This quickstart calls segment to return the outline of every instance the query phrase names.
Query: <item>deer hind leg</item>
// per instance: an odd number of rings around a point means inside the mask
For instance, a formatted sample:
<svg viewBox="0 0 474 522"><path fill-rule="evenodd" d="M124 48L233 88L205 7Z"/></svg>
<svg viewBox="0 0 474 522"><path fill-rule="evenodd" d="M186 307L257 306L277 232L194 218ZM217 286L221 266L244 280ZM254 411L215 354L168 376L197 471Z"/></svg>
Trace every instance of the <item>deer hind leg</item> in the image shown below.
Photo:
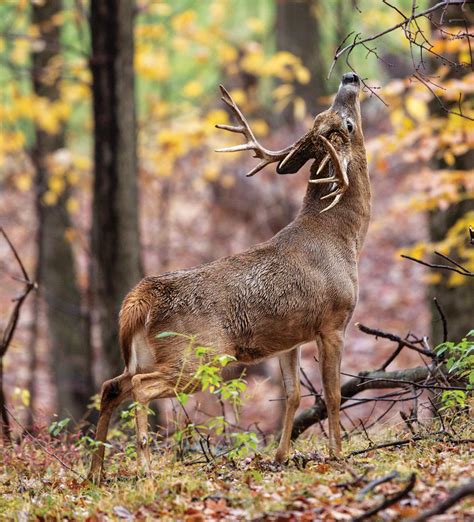
<svg viewBox="0 0 474 522"><path fill-rule="evenodd" d="M321 334L318 346L320 354L320 366L329 425L329 451L331 456L339 457L341 453L340 407L341 398L340 383L340 372L341 358L343 346L343 332L339 331L336 331L325 334Z"/></svg>
<svg viewBox="0 0 474 522"><path fill-rule="evenodd" d="M122 402L130 396L131 388L131 374L125 373L121 375L105 382L102 387L99 419L97 424L95 440L99 445L92 456L91 467L87 478L98 485L100 483L102 471L105 449L104 443L106 442L109 423L114 410Z"/></svg>
<svg viewBox="0 0 474 522"><path fill-rule="evenodd" d="M275 459L279 463L283 462L287 459L290 447L291 435L295 413L300 403L299 359L300 348L298 347L279 356L279 360L285 392L286 403L285 408L284 422L281 436Z"/></svg>
<svg viewBox="0 0 474 522"><path fill-rule="evenodd" d="M151 472L151 467L150 452L148 436L148 405L151 400L168 397L175 397L174 389L168 385L163 372L154 372L152 373L135 375L132 379L132 392L134 399L138 404L136 411L136 442L138 462L138 469L139 473L146 475Z"/></svg>

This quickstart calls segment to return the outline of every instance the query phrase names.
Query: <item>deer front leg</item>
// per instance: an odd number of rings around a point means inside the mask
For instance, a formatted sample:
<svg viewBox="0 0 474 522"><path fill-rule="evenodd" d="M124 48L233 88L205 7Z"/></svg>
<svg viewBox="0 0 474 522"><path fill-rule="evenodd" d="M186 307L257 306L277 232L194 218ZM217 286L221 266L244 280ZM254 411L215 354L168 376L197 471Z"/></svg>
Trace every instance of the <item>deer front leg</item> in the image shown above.
<svg viewBox="0 0 474 522"><path fill-rule="evenodd" d="M331 456L339 457L341 453L340 409L341 396L340 385L340 368L343 345L343 332L335 331L330 333L320 335L320 341L318 344L320 355L320 366L329 425L329 451Z"/></svg>
<svg viewBox="0 0 474 522"><path fill-rule="evenodd" d="M299 359L300 348L298 347L279 356L279 360L285 393L286 402L283 428L278 448L276 453L275 460L280 463L284 462L287 459L290 447L291 435L295 413L300 403Z"/></svg>

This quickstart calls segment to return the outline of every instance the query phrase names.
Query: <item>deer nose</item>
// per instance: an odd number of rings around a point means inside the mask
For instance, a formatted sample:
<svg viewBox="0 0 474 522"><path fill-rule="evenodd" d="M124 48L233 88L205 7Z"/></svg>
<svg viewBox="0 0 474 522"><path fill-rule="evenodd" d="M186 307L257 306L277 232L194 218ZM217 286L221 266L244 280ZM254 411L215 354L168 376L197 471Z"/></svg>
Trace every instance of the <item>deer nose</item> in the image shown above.
<svg viewBox="0 0 474 522"><path fill-rule="evenodd" d="M358 75L352 72L348 73L347 73L342 76L342 84L344 85L353 83L357 84L359 83L359 79Z"/></svg>

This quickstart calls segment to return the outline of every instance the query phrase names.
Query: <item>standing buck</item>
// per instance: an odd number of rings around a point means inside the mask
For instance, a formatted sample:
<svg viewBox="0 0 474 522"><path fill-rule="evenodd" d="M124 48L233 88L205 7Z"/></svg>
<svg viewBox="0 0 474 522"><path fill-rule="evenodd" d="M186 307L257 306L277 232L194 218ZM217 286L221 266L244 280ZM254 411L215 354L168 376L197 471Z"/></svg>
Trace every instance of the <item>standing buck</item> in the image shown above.
<svg viewBox="0 0 474 522"><path fill-rule="evenodd" d="M358 292L358 260L370 217L370 187L361 122L359 98L360 84L357 74L349 73L344 75L334 102L330 108L316 117L313 128L293 145L281 151L269 151L258 143L244 117L226 90L222 86L223 100L231 109L238 120L238 126L218 125L222 129L243 134L247 140L246 144L219 150L223 152L250 150L262 161L247 175L254 174L269 164L278 162L278 174L296 173L309 159L314 160L307 191L302 207L296 219L268 241L240 254L197 267L143 279L125 298L120 314L120 343L126 367L123 374L103 383L96 440L104 444L112 411L129 396L143 406L153 399L174 397L193 381L197 362L185 355L189 342L181 337L156 337L160 332L169 331L195 335L199 344L212 347L219 353L234 356L237 362L253 363L278 355L286 394L286 408L281 438L275 459L280 463L287 458L294 415L300 401L299 368L299 346L316 339L320 355L320 363L329 423L329 446L331 454L339 455L341 450L339 417L340 397L340 366L345 330L356 304ZM137 451L140 468L150 470L146 408L136 408ZM95 482L100 480L105 445L100 444L93 457L90 476Z"/></svg>

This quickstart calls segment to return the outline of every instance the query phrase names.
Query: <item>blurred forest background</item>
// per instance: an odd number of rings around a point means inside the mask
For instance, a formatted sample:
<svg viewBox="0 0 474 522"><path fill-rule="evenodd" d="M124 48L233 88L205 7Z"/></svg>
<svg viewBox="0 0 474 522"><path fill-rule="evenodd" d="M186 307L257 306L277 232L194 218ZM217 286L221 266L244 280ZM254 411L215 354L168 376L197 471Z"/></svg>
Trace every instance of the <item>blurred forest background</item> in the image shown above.
<svg viewBox="0 0 474 522"><path fill-rule="evenodd" d="M351 30L369 36L401 22L400 12L410 14L412 0L396 0L397 11L380 0L227 0L193 1L5 0L0 5L0 222L38 286L23 307L17 332L3 360L3 382L9 406L29 428L50 423L53 416L73 418L75 425L95 414L89 407L103 380L123 371L117 339L117 314L125 293L143 276L188 267L237 252L270 237L294 218L304 194L308 171L285 177L276 176L271 168L249 180L243 176L253 161L245 155L217 155L213 149L238 142L213 127L231 118L218 98L218 85L222 82L242 109L259 138L271 148L283 148L309 127L316 113L327 107L348 64L342 56L327 79L335 50ZM473 327L474 281L453 272L436 273L399 257L402 252L428 261L434 249L452 256L474 271L474 249L469 247L468 226L474 224L473 117L474 76L468 27L473 21L472 5L464 6L462 24L458 13L432 24L426 17L417 20L433 46L420 71L418 54L402 29L386 35L372 46L357 46L350 55L350 64L372 89L364 89L363 118L373 186L373 216L360 266L360 301L353 320L399 334L429 335L433 346L442 341L441 322L431 299L436 296L448 320L450 340L458 341ZM281 405L280 374L275 360L247 369L248 395L241 422L267 432L278 427ZM350 374L377 367L385 357L376 341L350 326L342 370ZM0 238L0 326L4 329L23 282L8 243ZM320 388L314 345L303 351L302 366L316 388ZM217 410L209 396L197 396L189 410L197 418ZM171 407L166 400L158 405L157 427L166 427ZM419 363L419 354L409 351L396 359L400 368ZM428 8L430 1L419 0L418 9ZM393 412L385 418L400 421Z"/></svg>

